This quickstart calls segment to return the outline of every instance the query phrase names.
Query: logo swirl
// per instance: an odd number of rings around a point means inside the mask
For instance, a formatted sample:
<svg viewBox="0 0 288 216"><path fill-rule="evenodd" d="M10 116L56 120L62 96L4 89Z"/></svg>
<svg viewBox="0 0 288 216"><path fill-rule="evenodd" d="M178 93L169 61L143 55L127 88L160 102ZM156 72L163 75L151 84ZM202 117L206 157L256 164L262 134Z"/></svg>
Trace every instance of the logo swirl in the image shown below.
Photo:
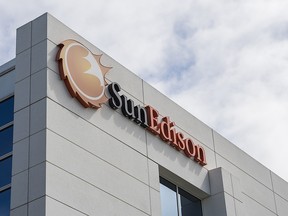
<svg viewBox="0 0 288 216"><path fill-rule="evenodd" d="M74 40L66 40L57 46L61 47L60 48L57 55L57 58L59 65L60 76L62 80L64 80L66 86L72 96L77 98L80 103L85 107L100 108L101 104L106 102L108 99L105 95L105 86L108 84L105 80L105 75L111 68L102 65L100 61L102 55L97 55L93 54L90 50L80 43Z"/></svg>

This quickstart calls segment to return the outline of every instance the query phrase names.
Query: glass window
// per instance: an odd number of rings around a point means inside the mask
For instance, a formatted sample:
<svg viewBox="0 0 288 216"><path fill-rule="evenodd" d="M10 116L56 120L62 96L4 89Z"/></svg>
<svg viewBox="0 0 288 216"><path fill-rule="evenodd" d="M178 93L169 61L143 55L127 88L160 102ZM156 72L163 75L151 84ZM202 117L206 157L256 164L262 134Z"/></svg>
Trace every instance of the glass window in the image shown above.
<svg viewBox="0 0 288 216"><path fill-rule="evenodd" d="M9 127L4 129L0 131L0 157L7 153L11 152L12 151L13 141L13 126L11 126Z"/></svg>
<svg viewBox="0 0 288 216"><path fill-rule="evenodd" d="M179 198L181 211L180 212L180 216L201 216L202 214L202 212L201 201L197 198L185 191L180 188L178 188L179 194Z"/></svg>
<svg viewBox="0 0 288 216"><path fill-rule="evenodd" d="M202 216L202 211L201 200L200 200L189 193L180 188L168 181L160 177L160 192L161 200L162 216Z"/></svg>
<svg viewBox="0 0 288 216"><path fill-rule="evenodd" d="M0 215L3 216L9 216L10 214L10 202L11 190L10 188L6 190L0 192Z"/></svg>
<svg viewBox="0 0 288 216"><path fill-rule="evenodd" d="M13 135L13 125L9 126L8 125L3 128L4 125L13 121L14 111L14 97L10 97L0 102L0 126L2 129L0 132L0 158L3 157L0 161L0 189L1 187L0 194L0 216L10 216L10 203L11 189L10 185L12 176L12 157ZM11 154L7 154L7 153L11 153ZM3 156L6 155L8 156Z"/></svg>
<svg viewBox="0 0 288 216"><path fill-rule="evenodd" d="M0 161L0 188L6 185L11 183L12 167L12 156L6 158L5 159Z"/></svg>
<svg viewBox="0 0 288 216"><path fill-rule="evenodd" d="M168 181L162 178L160 180L160 191L161 199L162 215L169 216L178 216L177 197L176 188L177 187Z"/></svg>
<svg viewBox="0 0 288 216"><path fill-rule="evenodd" d="M11 97L1 102L0 103L0 114L1 112L0 119L0 127L12 121L13 121L14 107L14 97Z"/></svg>

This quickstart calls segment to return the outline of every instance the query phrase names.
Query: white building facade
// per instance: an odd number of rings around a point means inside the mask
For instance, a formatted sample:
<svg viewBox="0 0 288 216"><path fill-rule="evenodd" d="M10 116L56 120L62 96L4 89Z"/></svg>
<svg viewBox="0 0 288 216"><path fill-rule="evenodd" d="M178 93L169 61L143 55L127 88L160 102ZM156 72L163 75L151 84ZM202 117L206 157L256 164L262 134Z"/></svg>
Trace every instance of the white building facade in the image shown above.
<svg viewBox="0 0 288 216"><path fill-rule="evenodd" d="M91 216L103 215L128 216L248 216L288 216L288 183L241 150L219 134L189 113L93 45L49 14L45 14L17 29L16 50L16 58L0 67L0 111L1 115L0 124L0 150L0 170L4 176L0 182L0 215L23 216Z"/></svg>

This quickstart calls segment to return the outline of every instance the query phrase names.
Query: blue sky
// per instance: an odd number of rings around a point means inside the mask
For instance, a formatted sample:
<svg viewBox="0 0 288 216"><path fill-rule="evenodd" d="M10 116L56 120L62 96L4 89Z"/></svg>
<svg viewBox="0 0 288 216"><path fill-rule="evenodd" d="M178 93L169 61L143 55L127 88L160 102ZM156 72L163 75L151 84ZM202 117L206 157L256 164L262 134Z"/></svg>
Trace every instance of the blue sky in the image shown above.
<svg viewBox="0 0 288 216"><path fill-rule="evenodd" d="M0 2L0 65L15 57L15 42L16 28L46 12L50 13L122 64L171 98L187 110L286 180L288 180L288 171L285 167L288 153L288 93L287 89L288 81L288 1L278 0L217 0L157 0L140 0L136 1L128 0L119 1L113 0L85 0L77 2L65 0L32 0L24 1L11 0Z"/></svg>

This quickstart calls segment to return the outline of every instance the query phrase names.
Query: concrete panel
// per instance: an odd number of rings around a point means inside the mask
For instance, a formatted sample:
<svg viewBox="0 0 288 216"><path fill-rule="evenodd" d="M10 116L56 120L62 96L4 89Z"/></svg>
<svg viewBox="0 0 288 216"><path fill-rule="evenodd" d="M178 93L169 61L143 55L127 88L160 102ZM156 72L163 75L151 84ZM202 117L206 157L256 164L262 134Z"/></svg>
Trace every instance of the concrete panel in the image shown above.
<svg viewBox="0 0 288 216"><path fill-rule="evenodd" d="M148 157L153 160L161 166L174 173L193 185L197 187L204 192L208 194L210 193L209 181L208 176L208 171L200 165L193 160L188 158L183 154L177 151L173 148L169 146L157 137L147 132L147 139Z"/></svg>
<svg viewBox="0 0 288 216"><path fill-rule="evenodd" d="M32 74L41 70L47 67L47 46L48 40L47 42L46 40L39 43L32 47L31 62L31 74Z"/></svg>
<svg viewBox="0 0 288 216"><path fill-rule="evenodd" d="M83 149L52 133L48 133L47 156L48 154L47 160L70 173L82 179L88 183L130 204L147 213L151 212L150 211L149 186L137 180L132 176L128 175L122 171ZM131 193L131 191L139 191L136 193Z"/></svg>
<svg viewBox="0 0 288 216"><path fill-rule="evenodd" d="M33 46L46 39L47 37L47 13L44 14L37 18L32 21L32 46Z"/></svg>
<svg viewBox="0 0 288 216"><path fill-rule="evenodd" d="M242 201L243 197L242 191L242 187L239 179L231 174L231 178L232 182L233 192L234 198L239 199L237 200Z"/></svg>
<svg viewBox="0 0 288 216"><path fill-rule="evenodd" d="M27 205L22 205L24 206L21 206L10 211L10 216L27 216L28 211L27 210Z"/></svg>
<svg viewBox="0 0 288 216"><path fill-rule="evenodd" d="M20 81L15 84L15 95L14 108L14 112L15 112L26 107L30 104L30 77L28 77L23 80Z"/></svg>
<svg viewBox="0 0 288 216"><path fill-rule="evenodd" d="M22 26L17 29L16 46L16 55L31 47L31 22L28 23Z"/></svg>
<svg viewBox="0 0 288 216"><path fill-rule="evenodd" d="M202 199L202 204L203 216L228 216L225 204L225 198L224 193L219 193L211 197L210 195L210 197L203 200Z"/></svg>
<svg viewBox="0 0 288 216"><path fill-rule="evenodd" d="M278 216L287 216L288 212L288 201L277 195L275 195L275 197L277 209Z"/></svg>
<svg viewBox="0 0 288 216"><path fill-rule="evenodd" d="M59 50L59 47L55 44L49 40L47 42L47 67L51 70L58 74L59 72L58 61L56 59L57 54Z"/></svg>
<svg viewBox="0 0 288 216"><path fill-rule="evenodd" d="M26 204L28 200L27 201L28 193L28 170L27 170L12 176L11 191L11 205L10 209L13 209L22 205Z"/></svg>
<svg viewBox="0 0 288 216"><path fill-rule="evenodd" d="M66 119L66 115L59 113L63 116L60 118L54 118L58 121L52 121L52 118L48 118L48 128L58 133L62 136L95 155L131 175L143 182L148 183L148 176L147 159L136 151L108 134L107 134L96 127L91 127L91 124L87 122L80 118L74 117L68 120L70 113ZM61 123L66 122L73 126L73 132L71 132L71 127L67 127Z"/></svg>
<svg viewBox="0 0 288 216"><path fill-rule="evenodd" d="M208 147L213 150L214 149L212 135L212 129L196 118L177 104L161 93L152 87L148 84L144 82L143 86L144 90L144 103L152 106L159 111L162 116L170 116L172 121L174 121L178 127L185 131L192 136Z"/></svg>
<svg viewBox="0 0 288 216"><path fill-rule="evenodd" d="M42 197L37 199L32 201L32 202L29 203L28 210L29 216L49 216L46 213L46 207L45 203L46 197L44 196Z"/></svg>
<svg viewBox="0 0 288 216"><path fill-rule="evenodd" d="M248 216L246 213L246 209L244 208L244 204L238 200L236 199L235 200L236 215L239 216Z"/></svg>
<svg viewBox="0 0 288 216"><path fill-rule="evenodd" d="M210 170L209 173L209 177L210 185L211 195L214 195L221 192L225 192L233 196L233 189L231 177L230 173L225 170L222 168L216 168L218 169Z"/></svg>
<svg viewBox="0 0 288 216"><path fill-rule="evenodd" d="M245 173L240 169L235 166L223 158L221 156L217 155L217 166L222 167L227 170L236 177L240 179L241 181L240 183L244 193L248 195L267 208L276 213L276 209L275 205L273 192L267 187L246 173Z"/></svg>
<svg viewBox="0 0 288 216"><path fill-rule="evenodd" d="M31 135L40 131L46 128L46 121L47 117L46 110L46 98L45 98L31 105L31 107L30 129L30 133Z"/></svg>
<svg viewBox="0 0 288 216"><path fill-rule="evenodd" d="M45 161L46 159L46 131L45 129L35 134L30 137L30 147L29 152L30 150L29 166L32 167Z"/></svg>
<svg viewBox="0 0 288 216"><path fill-rule="evenodd" d="M225 198L225 202L226 206L227 216L236 216L236 213L235 200L232 196L226 193L224 194Z"/></svg>
<svg viewBox="0 0 288 216"><path fill-rule="evenodd" d="M14 175L28 169L28 164L29 146L29 138L27 138L13 144L13 156L12 171L12 175Z"/></svg>
<svg viewBox="0 0 288 216"><path fill-rule="evenodd" d="M103 107L95 112L95 110L88 110L82 113L83 118L89 120L91 123L117 139L128 145L142 154L147 156L146 141L145 130L134 122L108 107L103 105Z"/></svg>
<svg viewBox="0 0 288 216"><path fill-rule="evenodd" d="M60 79L60 75L57 73L53 71L48 68L47 71L47 93L48 97L57 102L63 106L68 108L73 112L82 114L81 113L81 111L83 107L76 99L77 98L73 98L67 89L65 84L63 80ZM89 109L85 109L83 110L87 110Z"/></svg>
<svg viewBox="0 0 288 216"><path fill-rule="evenodd" d="M89 215L113 215L116 211L118 215L148 216L140 210L109 194L82 180L68 173L63 170L56 167L48 163L47 166L47 195L54 199L58 200L60 202L72 207L74 209Z"/></svg>
<svg viewBox="0 0 288 216"><path fill-rule="evenodd" d="M61 203L56 200L49 198L51 197L46 197L46 216L87 216L87 214L82 213L68 206Z"/></svg>
<svg viewBox="0 0 288 216"><path fill-rule="evenodd" d="M144 171L147 170L147 160L141 155L140 155L134 150L117 139L104 132L91 124L80 117L69 112L56 104L53 104L53 108L55 105L56 111L48 110L52 116L52 118L48 117L48 127L70 140L74 142L102 158L119 167L144 182L148 182L148 174ZM141 142L135 137L127 144L130 144L139 151L146 153L146 145ZM92 115L101 110L86 109L82 108L76 100L75 105L79 107L82 111ZM129 133L127 136L123 135L124 140L129 140ZM71 127L67 127L67 125L73 125L73 132L71 132ZM142 134L144 132L142 128L138 128ZM96 146L95 143L98 140L102 140ZM71 104L71 99L69 95L68 99ZM109 110L112 111L109 107L104 108ZM138 166L133 165L137 162ZM51 72L53 74L58 77L55 73ZM62 123L66 121L66 125ZM139 126L135 125L136 129ZM139 170L144 170L140 173ZM113 128L115 129L115 124Z"/></svg>
<svg viewBox="0 0 288 216"><path fill-rule="evenodd" d="M149 178L149 186L158 191L160 191L159 176L160 176L159 173L159 168L158 164L153 161L152 161L148 159Z"/></svg>
<svg viewBox="0 0 288 216"><path fill-rule="evenodd" d="M29 174L29 201L31 201L35 199L37 199L45 195L46 189L45 191L46 185L46 163L44 162L42 163L31 168L30 167Z"/></svg>
<svg viewBox="0 0 288 216"><path fill-rule="evenodd" d="M276 193L285 199L288 200L288 183L277 175L272 172L271 173L273 184L273 188L275 193Z"/></svg>
<svg viewBox="0 0 288 216"><path fill-rule="evenodd" d="M274 213L264 206L260 204L256 201L245 195L243 197L243 202L244 208L246 211L246 215L253 216L275 216L278 214Z"/></svg>
<svg viewBox="0 0 288 216"><path fill-rule="evenodd" d="M27 107L15 113L14 114L14 124L13 137L13 141L14 143L19 141L29 136L29 120L30 120L29 116L30 112L29 111L29 107Z"/></svg>
<svg viewBox="0 0 288 216"><path fill-rule="evenodd" d="M218 197L219 195L217 194L221 194L224 196L225 204L224 208L226 209L226 215L233 216L239 216L235 213L237 212L235 204L236 199L234 197L234 188L232 182L232 175L228 172L222 168L216 168L218 169L211 170L209 171L209 175L211 191L211 195L214 196ZM214 204L207 205L209 206L205 205L209 210L211 208L210 205L214 208ZM212 212L211 213L213 216Z"/></svg>
<svg viewBox="0 0 288 216"><path fill-rule="evenodd" d="M220 135L216 132L214 132L215 150L218 154L225 158L233 164L243 170L250 175L269 188L272 189L272 184L269 170L257 161L240 149L232 143Z"/></svg>
<svg viewBox="0 0 288 216"><path fill-rule="evenodd" d="M150 192L151 206L151 216L160 216L161 214L161 205L160 192L156 190L155 190L152 188L150 188Z"/></svg>
<svg viewBox="0 0 288 216"><path fill-rule="evenodd" d="M16 58L16 68L18 68L16 75L15 82L21 81L22 79L27 78L30 74L30 65L31 57L30 59L31 53L31 49L28 49L18 54Z"/></svg>
<svg viewBox="0 0 288 216"><path fill-rule="evenodd" d="M63 127L56 130L62 130L60 133L64 132L63 130L67 130L67 125L74 125L75 133L77 133L76 126L82 131L83 129L79 128L79 126L73 124L84 124L84 122L81 118L82 116L85 120L90 122L89 129L91 126L95 126L99 128L129 146L138 151L144 155L146 155L146 145L145 130L141 127L137 125L132 121L128 119L106 106L104 106L100 109L96 110L92 109L86 109L80 106L78 102L74 104L79 107L78 114L82 115L81 117L73 113L71 113L63 107L49 101L48 106L48 113L50 112L48 119L50 122L54 121L59 122L56 126ZM75 103L70 98L70 103ZM68 136L71 136L71 131L69 131ZM75 123L76 118L79 122ZM50 126L53 127L53 124L49 124ZM63 122L67 122L64 126ZM61 121L62 126L61 126L59 121ZM70 122L74 120L74 123Z"/></svg>
<svg viewBox="0 0 288 216"><path fill-rule="evenodd" d="M47 70L46 68L38 72L33 74L31 77L31 103L35 103L37 101L42 99L47 96Z"/></svg>

